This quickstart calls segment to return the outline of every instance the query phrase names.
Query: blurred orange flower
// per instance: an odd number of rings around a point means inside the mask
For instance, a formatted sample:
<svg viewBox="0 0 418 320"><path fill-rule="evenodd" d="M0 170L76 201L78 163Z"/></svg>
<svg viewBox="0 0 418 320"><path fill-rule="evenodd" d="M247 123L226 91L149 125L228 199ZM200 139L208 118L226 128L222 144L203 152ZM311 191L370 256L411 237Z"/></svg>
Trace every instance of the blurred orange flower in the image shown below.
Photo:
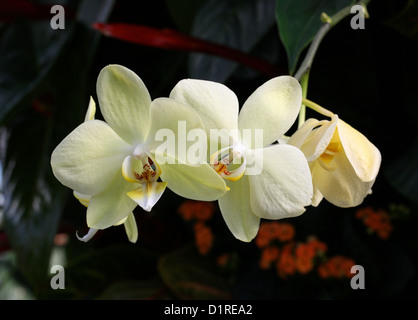
<svg viewBox="0 0 418 320"><path fill-rule="evenodd" d="M218 266L222 268L225 268L228 264L231 257L231 254L227 253L224 253L218 256L216 261Z"/></svg>
<svg viewBox="0 0 418 320"><path fill-rule="evenodd" d="M315 251L313 247L308 244L310 243L300 243L296 248L295 253L297 258L313 259L315 255Z"/></svg>
<svg viewBox="0 0 418 320"><path fill-rule="evenodd" d="M327 247L325 243L318 240L314 237L310 237L306 243L302 243L298 244L295 250L296 262L297 269L300 273L305 274L312 270L314 265L314 258L319 254L325 253Z"/></svg>
<svg viewBox="0 0 418 320"><path fill-rule="evenodd" d="M324 254L327 250L328 248L326 243L318 240L316 237L312 236L308 238L307 244L314 250L315 254Z"/></svg>
<svg viewBox="0 0 418 320"><path fill-rule="evenodd" d="M272 240L276 237L278 226L278 222L274 221L270 221L272 222L262 222L260 225L258 233L255 239L255 243L259 248L263 248L269 245Z"/></svg>
<svg viewBox="0 0 418 320"><path fill-rule="evenodd" d="M194 228L195 238L196 245L200 254L205 255L209 252L212 247L213 243L213 234L210 228L204 224L205 223L199 221L194 224Z"/></svg>
<svg viewBox="0 0 418 320"><path fill-rule="evenodd" d="M278 227L277 236L276 234L277 239L283 242L289 241L293 239L295 234L295 230L293 226L291 224L283 222L284 223L280 223Z"/></svg>
<svg viewBox="0 0 418 320"><path fill-rule="evenodd" d="M279 259L276 264L277 271L280 277L285 278L289 275L293 275L296 271L297 266L296 265L296 261L291 251L291 247L289 246L285 246L281 252Z"/></svg>
<svg viewBox="0 0 418 320"><path fill-rule="evenodd" d="M296 257L296 267L298 271L302 274L306 274L307 273L313 269L313 259L310 258L305 256L301 256L303 257Z"/></svg>
<svg viewBox="0 0 418 320"><path fill-rule="evenodd" d="M356 217L362 220L367 227L370 232L374 232L382 239L388 239L389 236L393 228L389 214L385 211L380 209L381 210L375 210L370 207L359 208L356 213Z"/></svg>
<svg viewBox="0 0 418 320"><path fill-rule="evenodd" d="M321 278L332 278L351 277L351 267L355 264L353 260L340 255L328 259L326 255L328 248L327 244L319 240L314 236L309 236L305 242L298 242L294 241L295 229L290 223L273 221L271 222L263 222L260 226L259 232L255 240L256 245L261 249L259 267L264 270L267 270L274 266L278 275L284 280L288 277L297 273L304 275L309 273L317 266L317 272ZM361 218L371 215L360 212Z"/></svg>
<svg viewBox="0 0 418 320"><path fill-rule="evenodd" d="M352 259L339 255L332 257L318 267L318 273L320 277L324 279L327 278L333 278L352 277L351 268L355 263Z"/></svg>
<svg viewBox="0 0 418 320"><path fill-rule="evenodd" d="M215 210L215 204L212 202L199 201L191 200L186 200L179 206L178 211L182 216L184 220L189 221L195 219L199 221L207 221L212 217Z"/></svg>
<svg viewBox="0 0 418 320"><path fill-rule="evenodd" d="M269 269L272 263L278 259L279 255L279 248L278 248L274 246L268 246L262 250L260 262L259 262L261 270L262 269Z"/></svg>
<svg viewBox="0 0 418 320"><path fill-rule="evenodd" d="M259 248L263 248L269 245L272 241L276 239L282 242L290 241L294 238L295 232L293 225L285 222L270 221L268 222L264 222L260 224L259 231L255 239L255 243Z"/></svg>

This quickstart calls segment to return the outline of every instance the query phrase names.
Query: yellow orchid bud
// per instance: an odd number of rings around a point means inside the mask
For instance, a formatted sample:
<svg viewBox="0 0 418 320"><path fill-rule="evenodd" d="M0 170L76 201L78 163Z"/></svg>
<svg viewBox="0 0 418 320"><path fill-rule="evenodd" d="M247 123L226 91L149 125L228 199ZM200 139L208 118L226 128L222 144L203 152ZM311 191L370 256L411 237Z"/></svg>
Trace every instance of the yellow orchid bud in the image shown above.
<svg viewBox="0 0 418 320"><path fill-rule="evenodd" d="M359 205L370 192L380 168L381 160L381 155L379 151L365 136L342 120L338 116L333 114L330 120L324 120L308 119L289 139L288 143L301 149L308 161L311 170L314 188L314 194L312 205L317 206L323 198L335 205L341 207L350 207Z"/></svg>

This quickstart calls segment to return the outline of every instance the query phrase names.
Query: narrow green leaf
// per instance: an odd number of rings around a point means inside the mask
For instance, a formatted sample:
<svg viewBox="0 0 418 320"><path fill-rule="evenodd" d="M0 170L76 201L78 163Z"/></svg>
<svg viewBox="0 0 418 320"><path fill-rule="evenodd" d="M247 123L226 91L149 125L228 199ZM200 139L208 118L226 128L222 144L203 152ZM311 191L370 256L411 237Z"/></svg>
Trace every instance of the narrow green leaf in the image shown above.
<svg viewBox="0 0 418 320"><path fill-rule="evenodd" d="M16 273L15 258L15 253L11 251L7 252L2 252L0 255L0 300L31 300L35 299L35 298L29 288L22 283L19 279Z"/></svg>
<svg viewBox="0 0 418 320"><path fill-rule="evenodd" d="M290 74L293 74L297 65L299 57L302 52L312 40L322 23L320 19L321 13L324 12L331 16L343 8L356 2L352 0L313 0L309 1L299 0L277 0L276 5L276 18L278 27L279 35L284 46L288 57L288 66Z"/></svg>
<svg viewBox="0 0 418 320"><path fill-rule="evenodd" d="M65 30L53 30L48 21L34 22L21 21L6 28L0 47L0 124L4 123L14 115L17 114L22 107L26 106L30 95L38 88L49 72L54 64L65 44L71 36L74 30L69 24Z"/></svg>
<svg viewBox="0 0 418 320"><path fill-rule="evenodd" d="M59 183L52 173L50 159L53 148L81 121L88 104L87 85L89 66L94 53L99 35L93 30L86 28L87 21L83 20L84 24L77 21L66 23L66 30L52 30L48 22L18 22L10 31L9 38L3 39L2 55L7 60L0 60L5 69L0 69L0 106L0 119L3 123L0 145L0 159L4 172L3 180L4 202L4 227L12 248L16 253L18 267L26 281L31 284L36 295L42 295L45 289L49 289L49 258L66 197L71 192ZM104 3L95 1L96 5L101 7ZM103 16L103 11L97 10L97 15ZM12 39L17 35L21 35L21 39ZM22 61L19 57L26 57ZM6 66L11 63L15 65Z"/></svg>
<svg viewBox="0 0 418 320"><path fill-rule="evenodd" d="M13 249L17 252L17 264L28 281L39 290L47 284L46 278L50 252L52 247L53 239L60 216L60 210L64 199L65 193L49 169L49 150L53 127L53 120L33 112L22 116L2 131L1 148L2 152L1 159L4 170L3 182L4 192L4 227Z"/></svg>

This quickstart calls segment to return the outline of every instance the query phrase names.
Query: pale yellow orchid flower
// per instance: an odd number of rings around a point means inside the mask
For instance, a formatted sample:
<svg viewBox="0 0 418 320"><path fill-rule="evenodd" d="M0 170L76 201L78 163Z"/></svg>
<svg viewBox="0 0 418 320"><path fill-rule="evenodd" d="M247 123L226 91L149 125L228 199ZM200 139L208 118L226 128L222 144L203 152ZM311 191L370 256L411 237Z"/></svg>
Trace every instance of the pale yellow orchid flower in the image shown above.
<svg viewBox="0 0 418 320"><path fill-rule="evenodd" d="M324 198L331 203L340 207L352 207L361 204L366 196L371 193L371 189L378 174L381 162L381 155L379 151L365 136L342 120L338 116L308 100L303 101L313 109L332 119L330 120L319 120L311 118L306 120L303 124L290 138L288 143L301 149L309 162L314 186L314 196L311 204L316 207Z"/></svg>
<svg viewBox="0 0 418 320"><path fill-rule="evenodd" d="M101 113L105 121L97 120L86 121L73 130L55 149L51 156L51 164L54 175L62 184L77 192L81 200L87 204L87 224L93 231L107 228L116 224L130 221L130 215L137 205L149 212L162 195L166 187L181 196L196 200L213 201L224 195L227 190L225 182L207 163L202 163L190 165L184 155L167 153L163 155L155 154L161 142L155 139L160 129L170 129L176 138L178 123L186 123L189 130L196 129L203 130L203 125L197 113L189 107L167 98L159 98L152 101L148 91L141 79L129 69L119 65L109 65L101 70L97 82L97 94ZM155 159L163 156L174 160L158 164ZM89 113L85 118L90 119Z"/></svg>
<svg viewBox="0 0 418 320"><path fill-rule="evenodd" d="M211 162L216 172L225 179L230 190L218 201L224 219L231 232L238 240L249 242L257 235L261 218L270 219L278 219L300 215L311 202L313 190L311 177L308 164L303 154L299 149L289 145L271 145L293 125L300 109L302 97L301 87L297 80L289 76L283 76L269 80L257 89L244 103L240 112L238 100L234 92L222 84L209 81L188 79L180 81L170 93L170 98L194 108L200 115L208 136L211 138L214 131L219 133L220 138L224 141L218 151L211 153ZM234 170L229 170L235 159L241 159ZM262 134L260 138L257 143L257 132ZM255 163L255 167L248 167L250 162ZM218 142L218 136L215 136L215 146Z"/></svg>
<svg viewBox="0 0 418 320"><path fill-rule="evenodd" d="M123 224L129 241L135 244L138 238L138 230L135 218L132 211L127 217L123 219L118 223L114 224L117 226ZM86 113L84 122L90 121L95 119L96 105L94 100L91 96L90 99L88 109ZM85 195L78 192L74 190L73 194L77 200L78 199L80 203L86 207L88 207L91 197L90 195ZM88 232L83 237L79 237L77 232L76 236L79 240L85 242L89 241L97 232L97 229L90 228Z"/></svg>

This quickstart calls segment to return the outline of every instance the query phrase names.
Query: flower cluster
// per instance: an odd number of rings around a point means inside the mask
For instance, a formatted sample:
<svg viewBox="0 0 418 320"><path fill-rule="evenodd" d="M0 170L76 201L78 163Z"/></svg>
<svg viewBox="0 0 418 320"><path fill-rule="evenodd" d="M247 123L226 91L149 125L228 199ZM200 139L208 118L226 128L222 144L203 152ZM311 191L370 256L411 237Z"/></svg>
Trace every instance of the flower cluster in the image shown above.
<svg viewBox="0 0 418 320"><path fill-rule="evenodd" d="M357 210L355 215L358 219L362 220L367 227L370 233L376 233L379 238L384 239L388 239L391 233L393 228L389 214L385 211L380 209L381 210L375 210L370 207L364 207Z"/></svg>
<svg viewBox="0 0 418 320"><path fill-rule="evenodd" d="M317 206L323 198L340 207L357 206L371 190L380 166L380 154L377 148L360 133L332 113L303 98L300 82L290 76L281 76L268 80L253 92L240 108L237 96L225 85L210 81L187 79L178 82L167 97L152 100L144 83L134 72L120 65L109 65L102 69L97 80L97 96L103 121L95 119L95 102L91 98L85 121L76 128L56 147L51 156L51 164L54 175L64 185L72 189L76 198L87 207L87 224L90 229L80 240L87 241L99 230L115 225L124 224L130 242L136 242L138 232L133 211L138 206L149 212L163 195L166 188L187 199L199 201L218 201L222 216L231 233L239 240L249 242L257 236L261 219L276 220L301 215L309 205ZM302 103L306 104L332 120L308 119L290 138L285 135L297 119Z"/></svg>
<svg viewBox="0 0 418 320"><path fill-rule="evenodd" d="M208 221L213 215L216 209L213 202L209 202L189 200L184 200L178 208L178 212L182 217L186 221L190 221L195 220L203 222Z"/></svg>
<svg viewBox="0 0 418 320"><path fill-rule="evenodd" d="M274 267L280 277L285 278L296 273L305 274L314 269L314 259L319 256L323 255L327 249L326 244L313 237L309 238L306 242L296 242L294 238L295 232L294 226L286 222L279 222L273 221L271 222L263 222L260 227L260 231L255 239L255 243L261 250L261 254L259 264L260 268L266 270Z"/></svg>
<svg viewBox="0 0 418 320"><path fill-rule="evenodd" d="M295 232L294 228L291 224L284 222L280 223L276 221L270 222L265 222L260 225L259 233L255 239L255 243L259 248L263 248L269 245L272 241L277 240L281 242L286 242L294 239Z"/></svg>
<svg viewBox="0 0 418 320"><path fill-rule="evenodd" d="M318 272L319 276L323 279L332 278L350 278L354 275L351 270L355 263L352 259L339 255L330 258L318 267Z"/></svg>
<svg viewBox="0 0 418 320"><path fill-rule="evenodd" d="M351 276L350 272L351 268L354 264L353 260L342 256L336 256L328 258L326 254L328 249L327 244L312 236L308 238L305 242L296 241L294 237L295 231L294 226L286 222L279 222L274 221L270 222L263 222L260 227L260 231L255 239L255 243L261 250L259 265L261 269L268 270L274 268L279 276L284 279L296 274L304 275L316 269L321 278L334 277L340 277L343 275Z"/></svg>
<svg viewBox="0 0 418 320"><path fill-rule="evenodd" d="M213 215L215 208L213 202L206 202L200 201L186 200L178 207L178 212L186 221L193 222L193 227L195 242L197 248L200 254L205 255L209 252L212 247L214 237L211 229L206 223Z"/></svg>

